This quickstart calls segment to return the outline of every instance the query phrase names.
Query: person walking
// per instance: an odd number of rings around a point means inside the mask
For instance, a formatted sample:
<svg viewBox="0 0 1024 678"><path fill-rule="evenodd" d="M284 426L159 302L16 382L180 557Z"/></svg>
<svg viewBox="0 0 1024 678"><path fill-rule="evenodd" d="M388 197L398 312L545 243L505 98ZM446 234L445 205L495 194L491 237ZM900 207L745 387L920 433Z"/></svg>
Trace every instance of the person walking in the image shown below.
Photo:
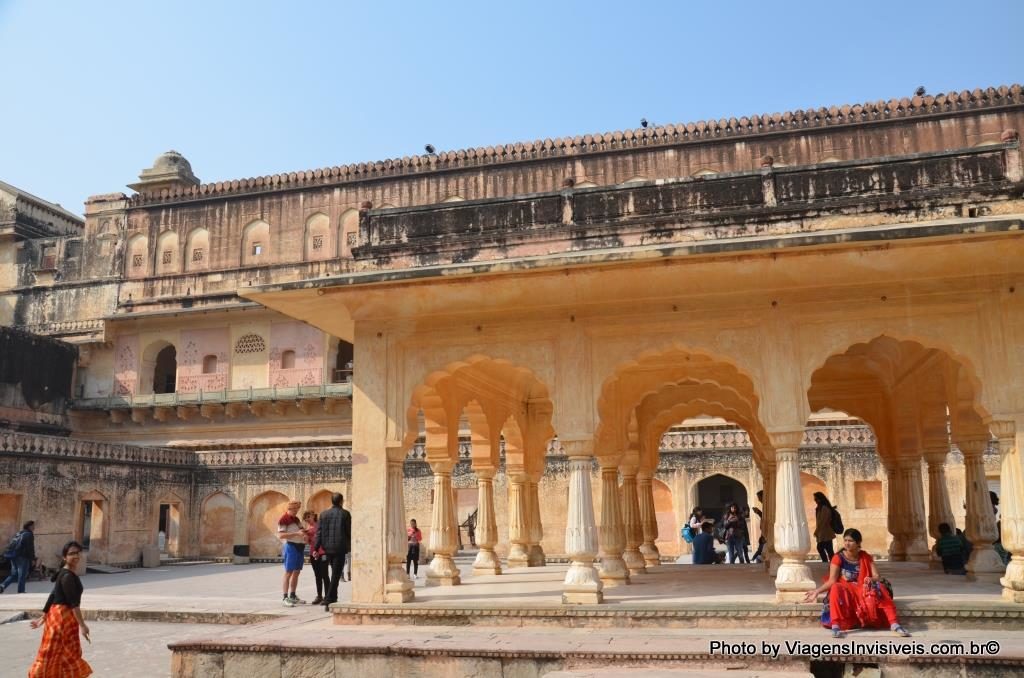
<svg viewBox="0 0 1024 678"><path fill-rule="evenodd" d="M757 516L759 520L759 524L760 534L757 549L752 557L752 562L762 562L764 549L766 544L766 538L764 534L764 518L762 509L755 506L751 509ZM763 490L758 490L756 494L757 500L763 507L764 503L764 494Z"/></svg>
<svg viewBox="0 0 1024 678"><path fill-rule="evenodd" d="M816 492L812 495L816 505L815 514L815 525L814 534L817 544L817 550L822 562L829 563L834 555L834 548L833 543L836 537L836 533L833 528L833 506L823 492Z"/></svg>
<svg viewBox="0 0 1024 678"><path fill-rule="evenodd" d="M407 576L410 572L410 568L412 568L414 578L418 578L418 562L420 558L420 545L422 541L422 532L417 526L416 519L411 519L409 527L407 528L408 548L406 560L406 566Z"/></svg>
<svg viewBox="0 0 1024 678"><path fill-rule="evenodd" d="M704 516L702 508L697 505L692 511L687 523L682 530L683 539L688 543L693 543L694 539L701 533L704 520Z"/></svg>
<svg viewBox="0 0 1024 678"><path fill-rule="evenodd" d="M314 547L318 525L318 517L315 512L308 510L303 513L304 531L306 542L310 548L309 561L315 577L316 595L311 604L316 605L322 604L324 594L328 591L329 581L327 574L327 565L322 548L318 550Z"/></svg>
<svg viewBox="0 0 1024 678"><path fill-rule="evenodd" d="M43 617L31 621L30 626L34 629L44 625L44 631L36 658L28 672L29 678L84 678L93 674L92 667L83 659L79 633L90 643L90 630L83 617L80 607L83 588L81 581L76 573L82 550L81 543L69 540L62 548L62 564L52 579L54 587L43 609Z"/></svg>
<svg viewBox="0 0 1024 678"><path fill-rule="evenodd" d="M732 503L728 505L726 514L723 521L725 530L724 535L724 540L727 548L728 560L730 564L738 562L743 563L743 557L742 552L744 537L744 529L742 516L736 503Z"/></svg>
<svg viewBox="0 0 1024 678"><path fill-rule="evenodd" d="M25 593L28 574L36 558L34 546L34 521L24 522L22 530L13 539L7 550L3 555L10 562L11 568L9 576L0 585L0 595L8 586L17 581L17 593Z"/></svg>
<svg viewBox="0 0 1024 678"><path fill-rule="evenodd" d="M337 602L337 591L346 557L351 549L351 514L343 508L343 495L339 493L334 493L331 498L332 504L331 508L321 513L315 546L324 550L326 559L331 568L330 585L324 601L325 610L329 611L330 604Z"/></svg>
<svg viewBox="0 0 1024 678"><path fill-rule="evenodd" d="M298 580L303 566L306 537L302 524L297 515L301 502L293 500L288 502L286 512L278 521L278 537L283 543L283 549L284 573L282 585L283 596L282 603L286 606L293 607L298 604L305 604L304 600L299 599L296 593Z"/></svg>

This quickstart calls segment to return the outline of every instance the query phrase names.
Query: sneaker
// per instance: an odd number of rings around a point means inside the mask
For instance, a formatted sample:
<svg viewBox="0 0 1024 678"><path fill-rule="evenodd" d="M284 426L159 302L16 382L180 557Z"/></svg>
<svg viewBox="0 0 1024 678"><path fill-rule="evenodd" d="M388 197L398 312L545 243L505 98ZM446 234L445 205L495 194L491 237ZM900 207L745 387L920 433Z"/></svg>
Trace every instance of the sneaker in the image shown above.
<svg viewBox="0 0 1024 678"><path fill-rule="evenodd" d="M282 600L282 604L287 607L293 607L297 604L290 597L286 596L284 596Z"/></svg>
<svg viewBox="0 0 1024 678"><path fill-rule="evenodd" d="M323 603L323 598L319 595L317 595L311 602L312 605L319 605Z"/></svg>
<svg viewBox="0 0 1024 678"><path fill-rule="evenodd" d="M294 604L306 604L306 601L299 598L297 596L295 593L291 593L289 597L291 597L290 598Z"/></svg>

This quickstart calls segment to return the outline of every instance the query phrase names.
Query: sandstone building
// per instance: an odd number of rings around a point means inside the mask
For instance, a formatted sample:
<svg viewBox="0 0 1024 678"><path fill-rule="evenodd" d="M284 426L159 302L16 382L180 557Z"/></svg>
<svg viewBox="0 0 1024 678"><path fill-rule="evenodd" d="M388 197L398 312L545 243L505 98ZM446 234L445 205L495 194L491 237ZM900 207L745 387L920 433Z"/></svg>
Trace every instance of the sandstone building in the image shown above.
<svg viewBox="0 0 1024 678"><path fill-rule="evenodd" d="M478 573L569 558L565 601L586 602L682 549L677 530L695 503L756 505L755 491L765 488L764 526L780 601L809 589L807 496L820 488L839 504L847 524L863 528L870 548L898 559L925 560L939 522L957 522L978 545L970 566L977 575L1005 570L990 544L997 537L987 486L999 486L1003 546L1016 555L1004 577L1005 596L1021 603L1024 589L1024 487L1017 441L1022 430L1020 305L1023 94L1011 87L508 145L202 185L182 155L166 152L124 193L99 194L87 200L84 222L26 193L0 184L0 321L14 346L57 338L78 348L66 396L41 402L24 394L33 372L4 379L0 456L0 539L23 519L35 518L43 553L70 535L88 536L90 561L131 563L162 532L169 555L247 558L275 556L274 524L289 497L323 509L332 490L344 491L357 519L355 599L409 601L413 592L401 569L405 520L415 515L430 534L432 583L458 584L452 561L465 518L475 516Z"/></svg>

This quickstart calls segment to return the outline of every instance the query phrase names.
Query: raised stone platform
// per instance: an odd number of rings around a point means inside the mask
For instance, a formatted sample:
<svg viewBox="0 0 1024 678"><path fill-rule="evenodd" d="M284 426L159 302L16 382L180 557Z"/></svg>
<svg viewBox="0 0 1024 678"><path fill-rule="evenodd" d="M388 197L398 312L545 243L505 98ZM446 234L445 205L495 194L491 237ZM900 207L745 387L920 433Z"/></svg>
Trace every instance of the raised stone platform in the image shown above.
<svg viewBox="0 0 1024 678"><path fill-rule="evenodd" d="M780 632L745 626L710 633L704 629L583 629L452 627L337 626L323 620L294 619L229 630L172 643L172 675L176 678L204 678L310 676L505 676L523 678L591 675L697 675L763 676L774 678L797 675L911 676L926 671L928 676L1003 676L1024 674L1024 637L1017 631L963 631L953 634L924 630L911 639L899 639L884 631L856 632L836 642L822 629L803 628ZM868 645L878 642L889 648L912 642L921 643L922 653L910 648L910 656L844 654L843 644L853 641ZM969 655L969 645L999 642L996 656ZM953 635L964 649L933 654L936 643L944 648ZM764 641L781 645L777 657L762 651ZM713 650L712 641L728 642L730 649ZM787 649L786 641L797 644Z"/></svg>
<svg viewBox="0 0 1024 678"><path fill-rule="evenodd" d="M812 628L818 623L822 604L777 604L774 600L774 584L761 565L704 566L666 565L650 569L648 574L634 576L632 584L605 590L605 603L597 605L565 605L560 603L561 585L567 566L550 565L542 568L512 569L499 576L472 576L462 586L421 588L417 581L416 598L412 603L363 605L343 602L331 607L336 625L426 625L527 627L556 625L567 628L734 628L745 624L762 628ZM929 569L925 563L879 563L881 574L892 581L902 622L915 629L1024 629L1024 606L1005 602L1001 597L1001 588L995 578L970 580ZM816 581L825 577L825 564L811 564Z"/></svg>

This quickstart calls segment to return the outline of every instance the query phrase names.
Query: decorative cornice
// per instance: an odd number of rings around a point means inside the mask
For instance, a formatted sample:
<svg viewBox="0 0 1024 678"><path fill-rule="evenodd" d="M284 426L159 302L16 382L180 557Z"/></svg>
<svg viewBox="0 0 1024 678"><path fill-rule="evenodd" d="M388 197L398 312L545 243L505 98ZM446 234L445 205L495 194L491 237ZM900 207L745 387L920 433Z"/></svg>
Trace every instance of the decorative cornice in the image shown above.
<svg viewBox="0 0 1024 678"><path fill-rule="evenodd" d="M196 466L196 454L190 451L99 442L9 431L0 431L0 454L9 454L31 456L54 457L95 462L127 463L145 465L192 467Z"/></svg>
<svg viewBox="0 0 1024 678"><path fill-rule="evenodd" d="M1015 85L865 103L707 121L635 129L458 150L422 155L203 184L182 189L165 189L158 195L136 195L129 199L130 206L138 206L329 185L443 171L592 154L742 138L768 134L796 132L1001 108L1024 103L1021 85Z"/></svg>

